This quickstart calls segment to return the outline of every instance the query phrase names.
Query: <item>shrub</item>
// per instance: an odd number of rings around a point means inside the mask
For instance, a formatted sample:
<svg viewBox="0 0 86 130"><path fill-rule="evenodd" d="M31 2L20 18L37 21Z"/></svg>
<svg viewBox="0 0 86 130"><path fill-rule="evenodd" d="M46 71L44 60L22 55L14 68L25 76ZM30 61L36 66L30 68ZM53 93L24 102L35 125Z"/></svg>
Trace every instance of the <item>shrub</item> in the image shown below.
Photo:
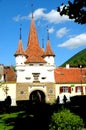
<svg viewBox="0 0 86 130"><path fill-rule="evenodd" d="M78 115L74 115L76 114L70 112L70 110L65 109L63 110L62 110L57 113L56 112L52 114L54 115L51 116L50 126L49 124L49 130L82 130L84 126L84 124L82 118L81 119Z"/></svg>

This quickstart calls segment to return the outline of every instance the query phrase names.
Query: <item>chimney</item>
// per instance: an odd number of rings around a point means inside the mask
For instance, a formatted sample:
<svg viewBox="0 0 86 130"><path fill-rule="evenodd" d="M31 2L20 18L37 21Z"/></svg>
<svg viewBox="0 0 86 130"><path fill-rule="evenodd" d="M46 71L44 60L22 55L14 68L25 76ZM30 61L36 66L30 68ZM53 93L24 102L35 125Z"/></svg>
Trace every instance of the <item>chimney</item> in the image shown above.
<svg viewBox="0 0 86 130"><path fill-rule="evenodd" d="M69 69L70 68L69 64L66 64L66 69Z"/></svg>

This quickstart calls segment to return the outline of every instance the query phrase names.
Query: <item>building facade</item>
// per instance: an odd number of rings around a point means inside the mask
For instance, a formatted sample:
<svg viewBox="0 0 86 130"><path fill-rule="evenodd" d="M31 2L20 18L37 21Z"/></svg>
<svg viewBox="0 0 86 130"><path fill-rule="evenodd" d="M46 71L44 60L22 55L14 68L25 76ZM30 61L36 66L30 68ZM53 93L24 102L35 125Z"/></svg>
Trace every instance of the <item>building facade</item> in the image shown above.
<svg viewBox="0 0 86 130"><path fill-rule="evenodd" d="M52 50L49 38L47 40L46 50L44 52L44 48L41 48L39 43L35 25L34 18L32 18L30 28L30 32L28 38L28 43L25 51L23 48L22 39L21 40L21 35L20 33L20 38L18 43L18 47L17 50L14 55L15 56L16 64L17 79L16 84L16 100L37 100L36 97L41 97L41 100L48 102L49 102L56 98L55 95L55 83L54 74L55 66L54 59L55 55ZM50 94L51 88L53 88L53 92L52 97Z"/></svg>
<svg viewBox="0 0 86 130"><path fill-rule="evenodd" d="M67 68L57 68L54 61L55 55L53 51L52 50L50 41L49 37L48 37L46 45L46 49L40 47L36 30L36 26L34 20L33 16L31 22L30 26L30 30L28 38L28 43L25 51L23 48L22 39L21 40L21 35L20 33L20 37L17 50L15 54L16 64L17 77L16 86L16 100L34 100L39 97L44 101L47 102L52 102L56 100L59 94L60 98L60 102L62 102L64 94L65 95L66 95L68 99L72 96L80 94L86 94L85 92L86 82L86 68L69 68L68 64L66 67Z"/></svg>
<svg viewBox="0 0 86 130"><path fill-rule="evenodd" d="M18 101L22 101L31 100L37 102L43 102L52 103L56 100L59 95L60 99L60 104L61 102L62 104L64 95L66 95L67 99L69 100L71 96L80 95L86 95L86 68L72 68L68 65L65 67L56 67L54 60L55 60L55 55L52 49L51 44L49 37L48 37L46 45L46 49L44 51L44 48L40 47L40 45L38 39L35 22L33 17L32 17L30 26L30 30L28 38L28 42L27 45L26 50L24 50L23 45L21 34L21 28L20 31L20 38L18 42L18 47L14 55L15 57L15 67L16 71L17 72L13 71L12 67L5 67L2 65L1 64L0 71L0 83L1 81L0 88L0 99L1 101L5 99L7 95L11 96L12 101L12 105L16 105L17 100ZM4 92L3 90L4 87Z"/></svg>
<svg viewBox="0 0 86 130"><path fill-rule="evenodd" d="M11 104L12 105L16 105L16 74L13 68L11 67L13 66L5 66L1 64L0 67L0 102L4 101L7 97L8 96L10 96L12 101Z"/></svg>

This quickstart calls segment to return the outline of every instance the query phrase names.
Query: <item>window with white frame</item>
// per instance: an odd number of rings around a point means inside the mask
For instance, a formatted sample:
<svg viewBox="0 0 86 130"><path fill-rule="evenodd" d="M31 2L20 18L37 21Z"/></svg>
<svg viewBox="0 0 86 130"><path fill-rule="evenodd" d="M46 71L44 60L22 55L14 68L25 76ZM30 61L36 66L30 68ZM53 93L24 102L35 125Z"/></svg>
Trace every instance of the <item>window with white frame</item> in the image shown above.
<svg viewBox="0 0 86 130"><path fill-rule="evenodd" d="M67 86L61 86L60 89L60 93L71 93L71 87Z"/></svg>
<svg viewBox="0 0 86 130"><path fill-rule="evenodd" d="M83 87L81 86L76 86L75 91L78 92L83 92Z"/></svg>

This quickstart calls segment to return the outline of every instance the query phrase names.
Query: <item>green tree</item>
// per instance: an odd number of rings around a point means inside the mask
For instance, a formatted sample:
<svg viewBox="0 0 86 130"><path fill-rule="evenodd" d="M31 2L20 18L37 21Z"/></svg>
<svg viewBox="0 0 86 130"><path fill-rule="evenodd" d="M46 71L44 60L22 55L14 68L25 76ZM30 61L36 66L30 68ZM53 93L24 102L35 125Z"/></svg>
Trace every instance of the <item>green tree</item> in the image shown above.
<svg viewBox="0 0 86 130"><path fill-rule="evenodd" d="M83 121L79 116L74 114L70 112L70 110L65 109L63 110L59 111L61 112L55 113L57 112L53 113L53 115L51 117L50 125L49 126L49 130L83 130L84 125Z"/></svg>
<svg viewBox="0 0 86 130"><path fill-rule="evenodd" d="M86 24L86 0L75 0L72 2L69 0L66 6L63 2L62 4L63 8L58 7L57 9L58 13L59 11L61 16L63 15L65 15L69 16L70 19L74 19L74 21L80 24Z"/></svg>

